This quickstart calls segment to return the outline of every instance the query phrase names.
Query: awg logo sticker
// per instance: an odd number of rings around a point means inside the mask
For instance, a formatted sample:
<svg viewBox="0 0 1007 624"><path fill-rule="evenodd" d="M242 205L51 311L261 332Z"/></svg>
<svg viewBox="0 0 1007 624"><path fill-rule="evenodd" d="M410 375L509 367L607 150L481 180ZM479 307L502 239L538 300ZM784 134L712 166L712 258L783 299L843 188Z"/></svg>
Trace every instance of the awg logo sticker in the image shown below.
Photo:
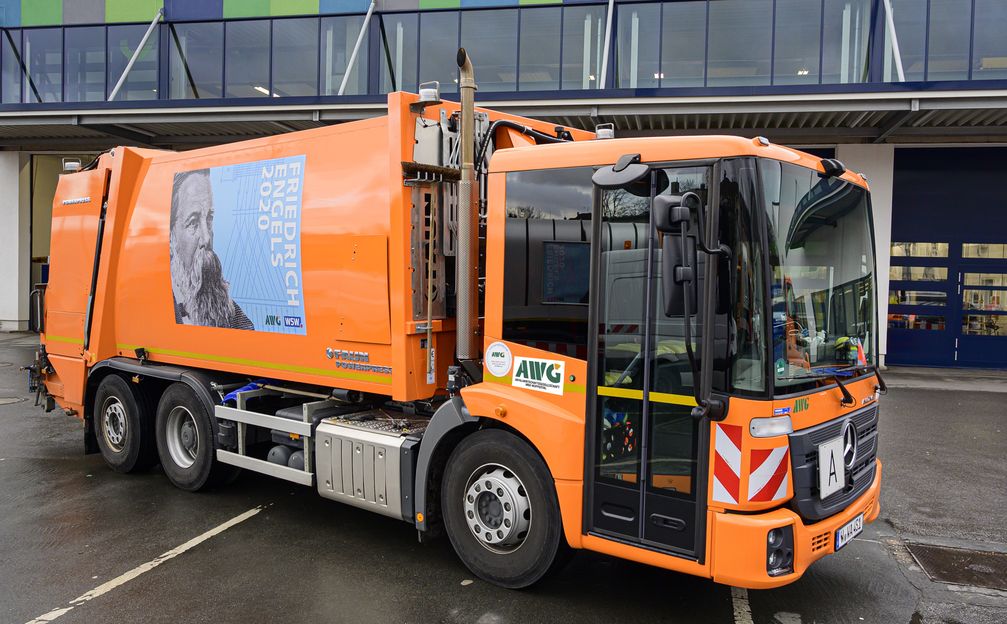
<svg viewBox="0 0 1007 624"><path fill-rule="evenodd" d="M558 395L563 395L564 389L564 362L521 357L515 357L512 386Z"/></svg>

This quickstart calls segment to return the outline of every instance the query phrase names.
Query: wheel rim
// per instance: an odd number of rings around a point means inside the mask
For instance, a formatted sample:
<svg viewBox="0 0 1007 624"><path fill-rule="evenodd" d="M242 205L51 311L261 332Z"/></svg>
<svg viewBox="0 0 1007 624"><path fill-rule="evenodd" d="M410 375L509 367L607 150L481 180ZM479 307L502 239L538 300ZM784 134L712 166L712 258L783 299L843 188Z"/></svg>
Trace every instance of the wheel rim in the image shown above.
<svg viewBox="0 0 1007 624"><path fill-rule="evenodd" d="M506 553L515 551L523 545L530 527L532 515L531 503L523 484L512 470L497 464L489 464L476 469L468 480L463 501L465 520L472 534L482 546L495 553Z"/></svg>
<svg viewBox="0 0 1007 624"><path fill-rule="evenodd" d="M183 468L189 468L195 462L199 449L199 435L194 416L185 406L175 406L169 413L167 419L165 437L169 453L174 463Z"/></svg>
<svg viewBox="0 0 1007 624"><path fill-rule="evenodd" d="M116 396L109 396L104 402L102 408L102 430L104 439L108 447L115 453L122 452L127 435L128 423L125 409L121 401Z"/></svg>

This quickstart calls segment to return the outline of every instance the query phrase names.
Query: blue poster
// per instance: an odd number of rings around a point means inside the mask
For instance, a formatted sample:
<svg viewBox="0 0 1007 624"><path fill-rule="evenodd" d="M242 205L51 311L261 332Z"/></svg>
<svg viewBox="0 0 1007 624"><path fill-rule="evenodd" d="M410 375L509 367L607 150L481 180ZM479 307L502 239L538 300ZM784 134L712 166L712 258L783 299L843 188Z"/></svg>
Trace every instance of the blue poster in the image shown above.
<svg viewBox="0 0 1007 624"><path fill-rule="evenodd" d="M301 155L183 172L175 175L171 199L170 238L171 276L176 323L183 324L302 335L306 333L302 279L301 232L302 193L305 157Z"/></svg>

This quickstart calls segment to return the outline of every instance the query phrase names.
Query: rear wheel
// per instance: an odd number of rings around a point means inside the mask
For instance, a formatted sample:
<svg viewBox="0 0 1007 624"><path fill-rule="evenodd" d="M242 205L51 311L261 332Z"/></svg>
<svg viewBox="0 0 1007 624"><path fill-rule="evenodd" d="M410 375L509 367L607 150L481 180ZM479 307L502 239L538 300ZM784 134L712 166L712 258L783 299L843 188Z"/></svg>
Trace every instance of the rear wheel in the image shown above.
<svg viewBox="0 0 1007 624"><path fill-rule="evenodd" d="M471 571L482 579L507 588L522 588L532 585L561 563L566 547L554 484L545 463L529 445L513 434L500 430L483 430L464 439L452 453L442 488L442 508L446 530L457 554Z"/></svg>
<svg viewBox="0 0 1007 624"><path fill-rule="evenodd" d="M156 452L152 422L153 416L145 396L139 387L131 384L117 374L110 374L101 381L96 391L93 413L95 431L99 449L107 465L117 472L127 473L148 468L156 462Z"/></svg>
<svg viewBox="0 0 1007 624"><path fill-rule="evenodd" d="M165 390L157 407L156 428L157 448L163 470L170 481L178 488L189 491L197 491L208 485L223 483L236 475L237 468L221 464L215 460L214 435L212 416L194 392L185 383L175 383Z"/></svg>

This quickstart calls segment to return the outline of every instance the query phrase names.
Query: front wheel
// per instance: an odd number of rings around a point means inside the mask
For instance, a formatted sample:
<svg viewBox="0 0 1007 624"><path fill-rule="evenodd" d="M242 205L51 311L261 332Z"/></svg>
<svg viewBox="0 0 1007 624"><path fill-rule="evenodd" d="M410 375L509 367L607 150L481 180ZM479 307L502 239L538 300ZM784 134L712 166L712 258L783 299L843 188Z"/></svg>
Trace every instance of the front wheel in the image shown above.
<svg viewBox="0 0 1007 624"><path fill-rule="evenodd" d="M506 431L489 429L477 432L462 440L450 457L442 489L442 505L445 527L456 553L473 573L486 581L508 588L527 588L558 566L567 547L562 532L562 524L553 480L543 460L526 442Z"/></svg>

